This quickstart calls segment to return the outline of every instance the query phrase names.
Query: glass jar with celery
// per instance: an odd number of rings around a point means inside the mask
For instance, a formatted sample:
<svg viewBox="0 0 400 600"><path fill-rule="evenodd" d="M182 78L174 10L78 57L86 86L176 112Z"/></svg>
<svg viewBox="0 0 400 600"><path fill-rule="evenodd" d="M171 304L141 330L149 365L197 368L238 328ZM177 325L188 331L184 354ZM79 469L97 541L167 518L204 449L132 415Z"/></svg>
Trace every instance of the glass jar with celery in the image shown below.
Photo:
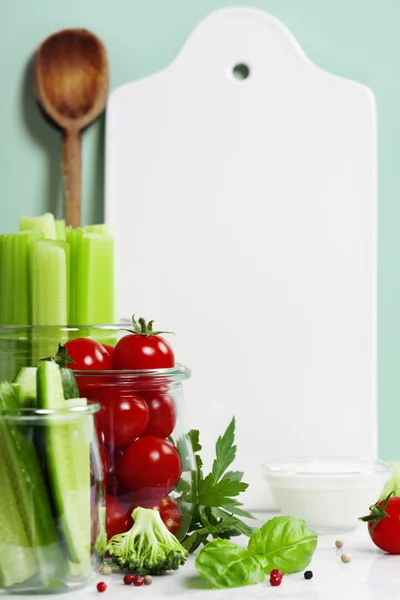
<svg viewBox="0 0 400 600"><path fill-rule="evenodd" d="M18 368L35 364L40 358L54 353L58 343L65 341L73 335L74 326L114 323L118 319L115 308L114 271L114 243L109 228L103 224L74 229L65 226L64 220L55 220L53 214L47 213L40 217L20 217L19 232L0 235L0 380L12 378Z"/></svg>

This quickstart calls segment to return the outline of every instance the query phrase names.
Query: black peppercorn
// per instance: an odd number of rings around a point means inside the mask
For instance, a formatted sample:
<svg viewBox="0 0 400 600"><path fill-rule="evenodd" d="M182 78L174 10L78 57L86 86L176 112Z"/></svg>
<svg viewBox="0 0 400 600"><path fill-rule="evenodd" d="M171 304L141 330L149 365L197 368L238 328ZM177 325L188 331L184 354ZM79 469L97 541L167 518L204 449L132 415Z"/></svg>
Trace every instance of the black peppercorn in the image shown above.
<svg viewBox="0 0 400 600"><path fill-rule="evenodd" d="M306 571L304 574L304 578L307 580L312 579L313 575L313 572L311 571Z"/></svg>

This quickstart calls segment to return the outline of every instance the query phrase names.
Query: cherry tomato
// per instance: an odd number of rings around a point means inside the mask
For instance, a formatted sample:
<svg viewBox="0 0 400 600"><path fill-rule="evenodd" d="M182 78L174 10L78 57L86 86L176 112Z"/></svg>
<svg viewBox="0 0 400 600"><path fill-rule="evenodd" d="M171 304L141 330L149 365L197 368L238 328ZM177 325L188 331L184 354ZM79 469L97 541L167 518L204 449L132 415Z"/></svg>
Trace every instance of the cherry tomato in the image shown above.
<svg viewBox="0 0 400 600"><path fill-rule="evenodd" d="M135 333L128 334L120 339L116 344L112 359L113 361L113 368L117 370L134 370L168 368L174 367L175 359L173 350L169 343L158 334L167 332L153 332L153 321L147 324L144 319L139 319L140 328L133 316L132 320Z"/></svg>
<svg viewBox="0 0 400 600"><path fill-rule="evenodd" d="M105 349L108 353L110 357L112 357L115 347L115 346L108 344L102 344Z"/></svg>
<svg viewBox="0 0 400 600"><path fill-rule="evenodd" d="M115 497L111 495L106 495L106 520L107 540L111 539L114 535L128 531L131 527L133 523L132 519L125 509Z"/></svg>
<svg viewBox="0 0 400 600"><path fill-rule="evenodd" d="M181 527L182 521L182 514L178 505L170 496L165 496L162 500L158 499L151 501L141 502L140 505L145 508L151 508L154 510L158 510L161 518L168 530L175 535ZM135 504L128 510L130 515L133 511L139 504Z"/></svg>
<svg viewBox="0 0 400 600"><path fill-rule="evenodd" d="M182 470L181 459L174 445L168 441L156 436L147 436L138 439L126 449L118 464L117 475L122 484L129 490L134 493L137 500L163 497L172 491L180 478Z"/></svg>
<svg viewBox="0 0 400 600"><path fill-rule="evenodd" d="M378 507L382 507L382 516L377 518L374 529L374 521L368 522L368 528L370 536L375 545L382 550L390 554L400 554L400 497L390 497L386 506L383 505L387 499L379 501L375 506Z"/></svg>
<svg viewBox="0 0 400 600"><path fill-rule="evenodd" d="M168 394L156 392L143 392L143 396L149 409L149 419L148 424L143 434L144 436L149 435L154 435L165 438L171 435L176 423L176 409L174 399Z"/></svg>
<svg viewBox="0 0 400 600"><path fill-rule="evenodd" d="M137 394L121 391L115 388L105 388L98 393L97 400L101 404L101 409L96 415L96 423L103 436L104 442L108 445L113 445L119 447L127 446L130 444L144 432L149 420L149 409L144 399Z"/></svg>
<svg viewBox="0 0 400 600"><path fill-rule="evenodd" d="M110 356L103 346L94 340L89 338L77 338L67 342L65 345L69 355L74 361L74 363L69 363L67 366L72 369L77 370L108 370L112 369L112 362Z"/></svg>

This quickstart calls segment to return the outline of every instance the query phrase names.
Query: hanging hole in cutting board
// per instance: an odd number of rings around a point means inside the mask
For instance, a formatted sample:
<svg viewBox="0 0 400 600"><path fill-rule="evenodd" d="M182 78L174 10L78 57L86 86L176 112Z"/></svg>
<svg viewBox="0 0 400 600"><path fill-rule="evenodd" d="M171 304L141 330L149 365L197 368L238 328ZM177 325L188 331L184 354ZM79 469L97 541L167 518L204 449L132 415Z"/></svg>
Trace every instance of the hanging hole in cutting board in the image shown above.
<svg viewBox="0 0 400 600"><path fill-rule="evenodd" d="M248 78L250 74L250 69L247 65L243 63L239 63L234 66L232 72L234 77L238 80L244 80Z"/></svg>

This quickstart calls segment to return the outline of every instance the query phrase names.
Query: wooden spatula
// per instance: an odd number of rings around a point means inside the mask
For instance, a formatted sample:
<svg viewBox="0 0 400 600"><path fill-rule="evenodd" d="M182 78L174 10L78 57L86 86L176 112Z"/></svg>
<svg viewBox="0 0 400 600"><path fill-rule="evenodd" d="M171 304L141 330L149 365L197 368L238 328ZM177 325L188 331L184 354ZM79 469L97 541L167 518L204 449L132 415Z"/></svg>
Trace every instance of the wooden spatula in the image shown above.
<svg viewBox="0 0 400 600"><path fill-rule="evenodd" d="M67 225L75 227L80 226L82 185L81 170L81 131L97 118L105 107L108 88L109 72L107 55L103 43L92 33L83 29L68 29L56 33L45 39L36 51L34 67L34 81L37 100L45 112L62 131L62 160L64 191L64 212Z"/></svg>

